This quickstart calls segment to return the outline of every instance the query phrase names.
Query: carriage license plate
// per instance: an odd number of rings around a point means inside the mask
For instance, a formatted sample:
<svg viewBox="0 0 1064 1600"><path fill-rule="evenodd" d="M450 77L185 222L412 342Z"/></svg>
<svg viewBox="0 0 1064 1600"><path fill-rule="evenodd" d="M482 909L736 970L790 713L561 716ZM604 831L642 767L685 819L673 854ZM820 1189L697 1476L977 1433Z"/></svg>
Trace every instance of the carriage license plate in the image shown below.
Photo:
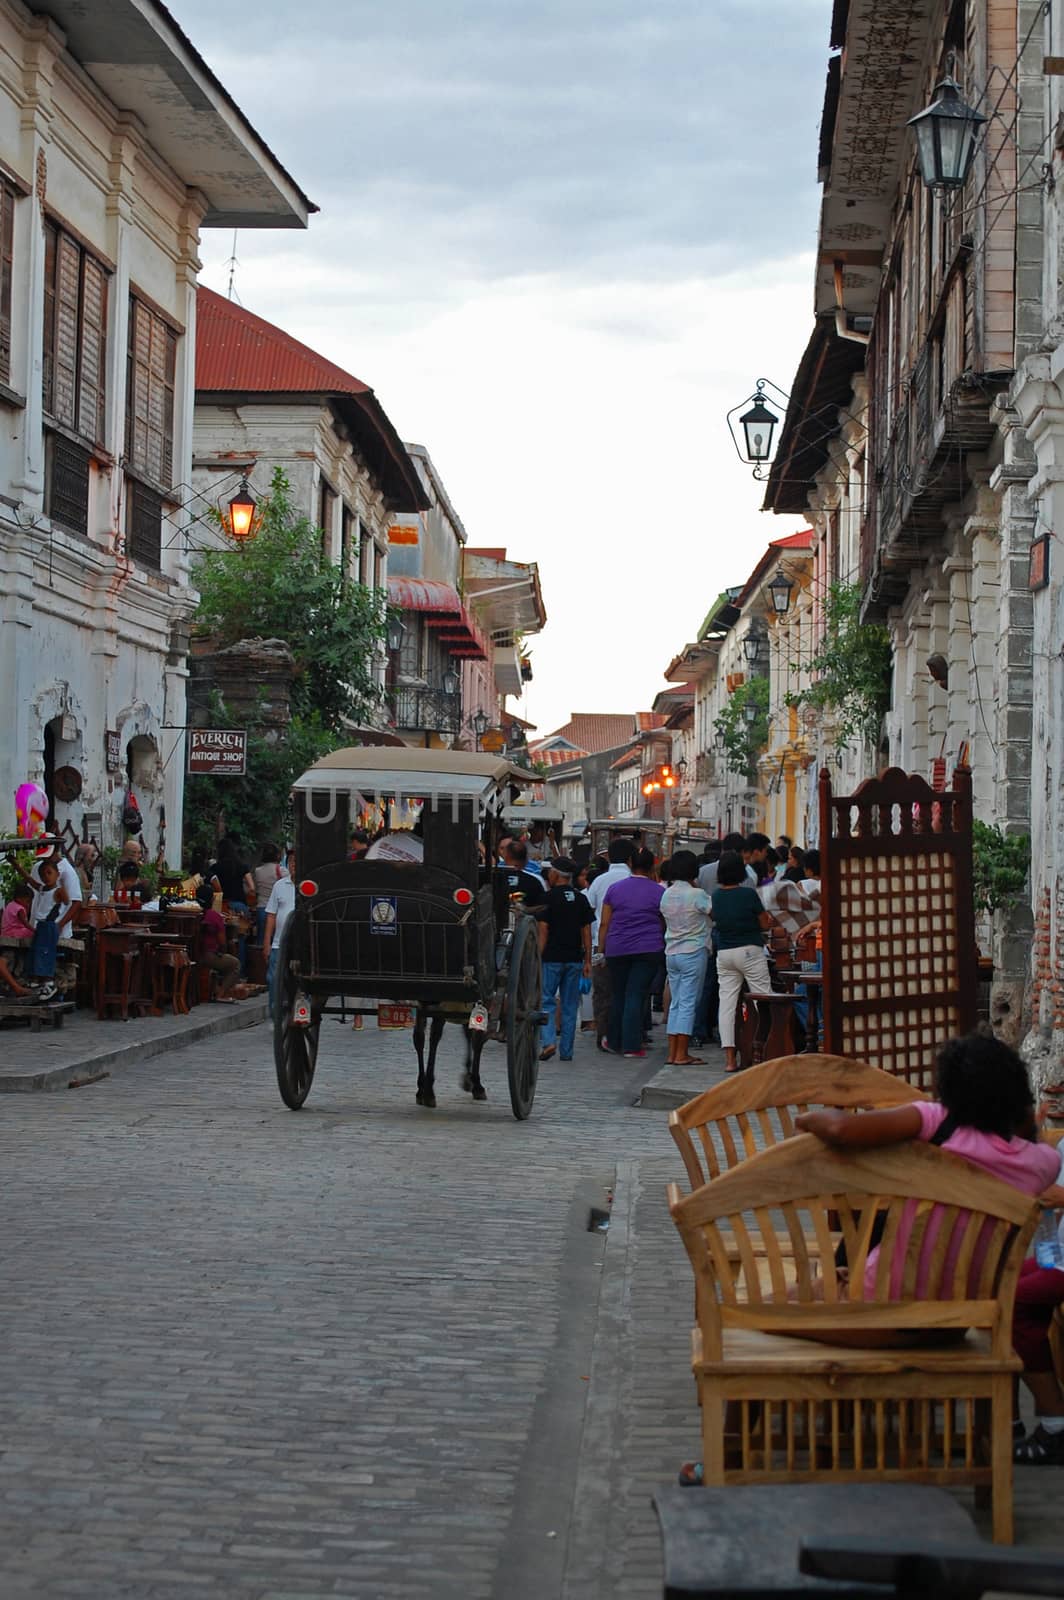
<svg viewBox="0 0 1064 1600"><path fill-rule="evenodd" d="M413 1026L415 1021L414 1008L408 1005L400 1003L389 1003L379 1002L377 1010L377 1023L379 1029L399 1029Z"/></svg>
<svg viewBox="0 0 1064 1600"><path fill-rule="evenodd" d="M478 1004L472 1009L469 1019L469 1028L474 1031L486 1032L489 1024L489 1017L487 1008L483 1005Z"/></svg>

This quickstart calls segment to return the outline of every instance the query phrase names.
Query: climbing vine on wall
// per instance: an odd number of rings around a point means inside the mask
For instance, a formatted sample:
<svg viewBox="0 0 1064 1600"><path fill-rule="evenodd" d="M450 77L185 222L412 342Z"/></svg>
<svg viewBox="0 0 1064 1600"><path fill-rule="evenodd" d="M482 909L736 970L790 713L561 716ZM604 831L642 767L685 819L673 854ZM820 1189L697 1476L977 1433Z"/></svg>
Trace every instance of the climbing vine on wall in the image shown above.
<svg viewBox="0 0 1064 1600"><path fill-rule="evenodd" d="M714 723L716 731L723 737L726 765L730 771L745 774L752 782L758 754L767 745L769 729L768 709L769 703L769 678L762 676L749 679L734 690ZM757 708L757 715L753 723L748 723L745 708L751 703Z"/></svg>
<svg viewBox="0 0 1064 1600"><path fill-rule="evenodd" d="M861 620L862 586L836 582L830 586L823 605L825 629L817 651L805 667L813 680L809 687L786 696L787 705L805 705L833 713L836 745L878 744L883 717L889 705L892 652L889 631L885 626Z"/></svg>

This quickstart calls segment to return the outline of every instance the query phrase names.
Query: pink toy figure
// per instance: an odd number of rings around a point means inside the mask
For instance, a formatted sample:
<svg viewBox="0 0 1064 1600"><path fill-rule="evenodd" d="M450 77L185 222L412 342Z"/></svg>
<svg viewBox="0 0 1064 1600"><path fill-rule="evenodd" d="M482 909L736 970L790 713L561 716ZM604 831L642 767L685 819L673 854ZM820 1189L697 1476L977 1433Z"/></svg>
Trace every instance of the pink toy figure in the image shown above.
<svg viewBox="0 0 1064 1600"><path fill-rule="evenodd" d="M36 783L27 782L20 785L15 794L17 833L19 837L32 838L43 832L47 821L49 806L48 798L44 790Z"/></svg>

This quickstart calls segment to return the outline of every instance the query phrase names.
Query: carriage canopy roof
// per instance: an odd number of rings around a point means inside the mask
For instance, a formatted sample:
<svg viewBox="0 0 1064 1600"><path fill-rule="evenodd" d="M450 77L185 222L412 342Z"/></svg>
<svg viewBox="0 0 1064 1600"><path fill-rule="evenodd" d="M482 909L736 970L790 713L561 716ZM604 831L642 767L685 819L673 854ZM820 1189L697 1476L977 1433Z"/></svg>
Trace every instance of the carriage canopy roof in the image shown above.
<svg viewBox="0 0 1064 1600"><path fill-rule="evenodd" d="M427 750L408 747L357 747L335 750L310 767L292 786L296 791L342 789L364 793L400 793L406 796L481 796L504 783L526 784L534 781L532 774L493 754L447 750Z"/></svg>

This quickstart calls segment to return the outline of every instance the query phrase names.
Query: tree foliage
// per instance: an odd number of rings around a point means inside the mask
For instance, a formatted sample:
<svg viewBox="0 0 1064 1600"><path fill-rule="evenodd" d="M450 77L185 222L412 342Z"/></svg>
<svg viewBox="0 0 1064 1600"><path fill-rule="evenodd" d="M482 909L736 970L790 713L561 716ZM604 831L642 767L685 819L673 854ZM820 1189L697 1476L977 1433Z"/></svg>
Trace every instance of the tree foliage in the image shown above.
<svg viewBox="0 0 1064 1600"><path fill-rule="evenodd" d="M748 679L734 690L714 723L716 731L723 736L726 762L728 770L746 775L750 782L754 781L757 757L768 741L769 727L768 711L770 692L769 679L763 675ZM757 716L752 723L747 723L745 708L751 703L757 708Z"/></svg>
<svg viewBox="0 0 1064 1600"><path fill-rule="evenodd" d="M358 584L322 553L323 532L293 508L289 483L282 470L275 470L269 495L261 502L258 532L239 546L203 552L193 575L201 600L193 621L199 629L217 639L219 649L249 638L277 638L287 643L297 661L291 701L294 717L319 719L323 727L338 732L345 718L356 723L367 720L382 700L374 668L385 633L387 606L385 593Z"/></svg>
<svg viewBox="0 0 1064 1600"><path fill-rule="evenodd" d="M291 785L298 776L323 755L349 741L348 724L368 721L382 702L375 667L385 633L387 611L386 594L355 582L323 554L323 532L293 508L288 480L279 468L261 506L257 534L239 546L203 552L193 577L201 599L193 622L222 649L251 637L283 639L293 654L296 670L290 700L292 719L282 736L256 716L248 718L247 774L242 778L190 777L185 790L185 836L191 851L210 855L222 828L238 835L250 852L264 839L281 839L286 832ZM210 708L213 725L225 725L225 707L216 699Z"/></svg>
<svg viewBox="0 0 1064 1600"><path fill-rule="evenodd" d="M834 582L830 587L824 602L825 631L817 652L807 666L814 680L807 689L786 696L788 705L806 704L835 714L835 743L841 747L856 743L878 745L883 716L888 708L892 654L889 631L883 625L861 621L862 586Z"/></svg>
<svg viewBox="0 0 1064 1600"><path fill-rule="evenodd" d="M992 913L1020 896L1025 889L1030 858L1030 840L1028 834L1006 835L997 824L987 824L975 818L973 822L973 886L976 909Z"/></svg>

